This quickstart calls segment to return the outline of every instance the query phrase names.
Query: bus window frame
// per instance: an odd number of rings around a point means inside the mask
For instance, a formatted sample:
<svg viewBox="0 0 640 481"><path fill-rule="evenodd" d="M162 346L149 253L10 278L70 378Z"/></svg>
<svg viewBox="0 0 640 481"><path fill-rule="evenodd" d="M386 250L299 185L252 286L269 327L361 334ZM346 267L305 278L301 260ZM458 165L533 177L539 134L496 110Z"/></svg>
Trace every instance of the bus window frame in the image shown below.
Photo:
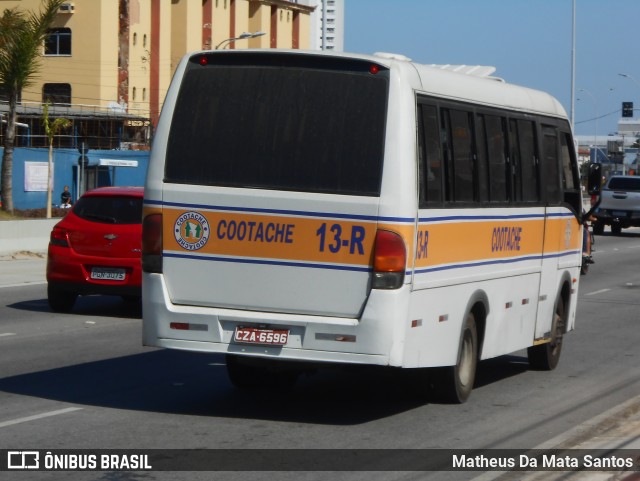
<svg viewBox="0 0 640 481"><path fill-rule="evenodd" d="M563 199L565 190L562 183L564 169L560 135L572 137L570 127L565 120L549 116L479 105L473 103L439 98L419 93L416 96L416 110L417 145L418 176L425 176L429 162L426 150L427 135L424 114L425 108L435 108L440 133L440 161L442 165L442 194L439 201L430 200L426 179L417 179L417 189L425 189L417 192L419 208L483 208L488 204L497 207L569 205L575 211L575 201L567 202ZM459 200L455 199L456 181L454 158L455 154L451 129L451 111L469 113L473 169L473 200ZM503 137L502 146L504 150L504 185L507 197L497 199L493 190L495 173L491 168L488 123L490 118L494 128L500 123ZM556 183L555 189L547 189L548 173L545 156L546 129L555 129L555 173L551 181ZM535 195L525 195L522 153L532 156L527 170L532 170L535 177ZM569 146L569 152L575 183L575 149ZM530 135L532 142L529 146L523 143ZM528 131L522 136L520 131L526 127ZM523 152L529 147L533 147L533 152Z"/></svg>

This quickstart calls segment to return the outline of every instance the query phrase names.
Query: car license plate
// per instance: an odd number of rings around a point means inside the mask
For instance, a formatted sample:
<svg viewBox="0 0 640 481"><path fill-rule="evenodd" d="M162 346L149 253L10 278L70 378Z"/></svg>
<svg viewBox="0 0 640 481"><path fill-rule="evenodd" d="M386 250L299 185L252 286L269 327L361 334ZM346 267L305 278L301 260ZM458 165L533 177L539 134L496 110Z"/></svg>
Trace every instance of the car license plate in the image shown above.
<svg viewBox="0 0 640 481"><path fill-rule="evenodd" d="M268 345L285 345L288 341L289 330L283 329L269 329L259 328L241 327L242 326L236 328L234 340L239 343L255 344Z"/></svg>
<svg viewBox="0 0 640 481"><path fill-rule="evenodd" d="M107 280L124 281L126 276L125 269L120 269L102 268L94 267L91 272L90 279L101 280Z"/></svg>
<svg viewBox="0 0 640 481"><path fill-rule="evenodd" d="M612 215L616 217L626 217L627 215L626 211L612 211Z"/></svg>

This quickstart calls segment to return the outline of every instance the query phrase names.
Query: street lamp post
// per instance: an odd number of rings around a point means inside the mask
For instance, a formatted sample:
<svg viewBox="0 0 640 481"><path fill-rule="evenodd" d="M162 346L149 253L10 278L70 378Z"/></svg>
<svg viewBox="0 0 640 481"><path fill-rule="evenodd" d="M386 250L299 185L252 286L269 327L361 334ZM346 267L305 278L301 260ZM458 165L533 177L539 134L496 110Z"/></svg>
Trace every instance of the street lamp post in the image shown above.
<svg viewBox="0 0 640 481"><path fill-rule="evenodd" d="M627 78L631 80L639 87L640 87L640 83L632 76L628 74L622 73L618 73L619 76ZM634 116L635 118L635 115Z"/></svg>
<svg viewBox="0 0 640 481"><path fill-rule="evenodd" d="M262 31L256 32L245 32L241 33L238 37L234 37L226 39L219 43L215 48L217 51L224 43L224 47L222 49L226 48L228 45L238 40L248 39L257 37L265 35L267 33Z"/></svg>
<svg viewBox="0 0 640 481"><path fill-rule="evenodd" d="M576 67L576 0L573 0L572 5L572 38L571 61L571 93L570 91L571 99L571 109L570 116L571 128L575 130L575 89Z"/></svg>
<svg viewBox="0 0 640 481"><path fill-rule="evenodd" d="M623 77L631 79L634 83L640 87L640 83L632 76L628 74L622 73L618 73L618 75Z"/></svg>
<svg viewBox="0 0 640 481"><path fill-rule="evenodd" d="M595 120L594 139L594 156L596 160L598 158L598 152L597 154L598 148L597 134L598 124L598 105L597 100L593 94L588 90L584 89L580 89L579 92L583 92L589 95L593 101L594 105L594 116ZM596 161L593 158L592 162Z"/></svg>
<svg viewBox="0 0 640 481"><path fill-rule="evenodd" d="M640 82L639 82L632 76L628 74L624 73L618 73L619 76L624 77L630 79L639 87L640 87ZM639 150L636 158L638 158L640 155L640 148ZM624 136L623 138L623 153L624 151Z"/></svg>

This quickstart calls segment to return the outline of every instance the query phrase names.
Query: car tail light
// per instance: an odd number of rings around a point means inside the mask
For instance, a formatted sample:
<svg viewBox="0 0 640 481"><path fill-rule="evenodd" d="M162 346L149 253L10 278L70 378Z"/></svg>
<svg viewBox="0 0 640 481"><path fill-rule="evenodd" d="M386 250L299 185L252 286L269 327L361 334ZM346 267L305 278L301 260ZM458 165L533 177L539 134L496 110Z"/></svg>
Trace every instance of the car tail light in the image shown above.
<svg viewBox="0 0 640 481"><path fill-rule="evenodd" d="M52 245L64 247L69 247L68 234L66 230L57 226L53 228L50 237L50 244Z"/></svg>
<svg viewBox="0 0 640 481"><path fill-rule="evenodd" d="M406 266L406 246L401 236L397 233L385 230L377 230L374 249L374 268L372 288L379 289L397 289L403 285Z"/></svg>
<svg viewBox="0 0 640 481"><path fill-rule="evenodd" d="M162 214L153 214L144 216L142 228L142 267L144 272L155 273L162 273L162 252L163 248L162 225Z"/></svg>

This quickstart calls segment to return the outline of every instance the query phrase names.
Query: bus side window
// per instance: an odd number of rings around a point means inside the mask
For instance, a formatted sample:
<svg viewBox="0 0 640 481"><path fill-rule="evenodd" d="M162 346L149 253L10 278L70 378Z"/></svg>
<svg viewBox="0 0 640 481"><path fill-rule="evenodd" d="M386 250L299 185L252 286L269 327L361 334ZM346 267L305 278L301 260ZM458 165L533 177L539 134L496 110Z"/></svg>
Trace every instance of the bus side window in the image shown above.
<svg viewBox="0 0 640 481"><path fill-rule="evenodd" d="M442 156L443 162L444 184L444 200L447 202L454 202L454 184L453 161L453 149L451 143L451 128L450 113L448 109L441 109L440 111Z"/></svg>
<svg viewBox="0 0 640 481"><path fill-rule="evenodd" d="M485 202L489 201L489 188L490 188L487 151L487 140L485 120L484 115L477 115L476 120L476 144L477 148L476 153L476 164L477 180L478 202Z"/></svg>
<svg viewBox="0 0 640 481"><path fill-rule="evenodd" d="M546 126L542 126L542 148L543 152L542 161L542 174L546 204L557 204L561 202L560 175L558 163L558 139L556 127Z"/></svg>
<svg viewBox="0 0 640 481"><path fill-rule="evenodd" d="M504 126L504 119L498 116L484 115L487 153L489 166L490 198L490 202L505 202L508 200L507 189L508 188L507 177L509 174L506 153L506 140Z"/></svg>
<svg viewBox="0 0 640 481"><path fill-rule="evenodd" d="M510 155L511 174L510 178L513 188L511 197L512 201L518 202L522 200L522 180L520 175L521 169L521 162L520 141L518 133L517 122L515 119L509 119L509 133Z"/></svg>
<svg viewBox="0 0 640 481"><path fill-rule="evenodd" d="M426 154L425 149L423 111L426 106L418 105L416 110L418 127L417 130L417 175L418 197L419 207L423 207L426 203Z"/></svg>
<svg viewBox="0 0 640 481"><path fill-rule="evenodd" d="M470 113L464 111L450 110L451 140L451 144L453 148L453 154L451 159L453 163L454 193L454 202L473 202L475 197L474 192L474 170L473 155L474 149Z"/></svg>
<svg viewBox="0 0 640 481"><path fill-rule="evenodd" d="M564 195L564 201L572 207L576 214L580 214L582 210L581 193L578 173L575 169L576 164L573 160L573 151L571 147L571 135L565 132L560 132L560 145L561 149L562 169L563 178L562 179Z"/></svg>
<svg viewBox="0 0 640 481"><path fill-rule="evenodd" d="M434 205L442 204L443 200L443 167L440 136L440 131L437 108L432 105L421 104L419 107L419 134L420 150L419 157L420 167L419 172L420 178L419 182L420 190L420 207L426 207L427 204Z"/></svg>
<svg viewBox="0 0 640 481"><path fill-rule="evenodd" d="M562 132L560 133L561 143L561 154L563 169L563 186L564 190L575 190L577 185L579 185L576 177L577 173L573 169L572 157L567 138L569 134Z"/></svg>
<svg viewBox="0 0 640 481"><path fill-rule="evenodd" d="M522 157L522 166L521 170L522 178L522 200L530 202L534 202L540 200L539 178L539 164L538 160L539 158L536 139L536 131L535 124L528 120L518 120L518 130L520 133L520 146Z"/></svg>
<svg viewBox="0 0 640 481"><path fill-rule="evenodd" d="M518 128L520 152L520 170L522 190L522 200L526 202L534 202L539 200L538 182L538 156L536 150L535 125L532 121L522 120L518 120Z"/></svg>

